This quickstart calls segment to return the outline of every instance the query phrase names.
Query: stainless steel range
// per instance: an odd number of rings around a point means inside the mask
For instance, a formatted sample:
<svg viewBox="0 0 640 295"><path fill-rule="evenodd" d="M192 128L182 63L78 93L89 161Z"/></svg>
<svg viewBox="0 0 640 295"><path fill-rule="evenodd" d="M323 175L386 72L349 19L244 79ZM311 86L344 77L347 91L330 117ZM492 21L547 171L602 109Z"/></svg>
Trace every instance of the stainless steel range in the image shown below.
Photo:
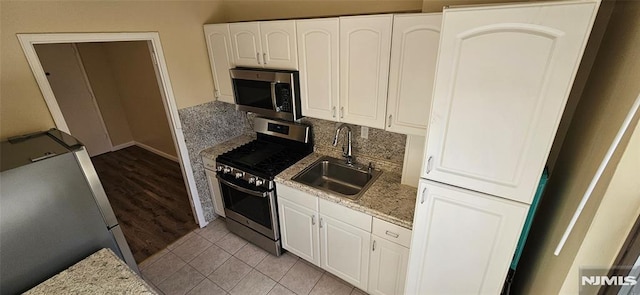
<svg viewBox="0 0 640 295"><path fill-rule="evenodd" d="M276 194L274 177L279 173L311 153L313 148L310 129L308 125L262 118L254 118L254 129L257 133L257 139L221 155L216 158L216 169L225 208L227 226L230 231L242 237L275 255L282 253L278 220Z"/></svg>

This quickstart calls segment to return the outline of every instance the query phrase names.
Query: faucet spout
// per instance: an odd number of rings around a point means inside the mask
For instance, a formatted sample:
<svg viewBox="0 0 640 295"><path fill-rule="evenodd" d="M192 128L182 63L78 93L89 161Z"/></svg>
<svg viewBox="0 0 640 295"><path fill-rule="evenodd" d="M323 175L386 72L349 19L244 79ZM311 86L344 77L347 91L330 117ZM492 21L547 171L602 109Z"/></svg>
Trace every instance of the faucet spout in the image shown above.
<svg viewBox="0 0 640 295"><path fill-rule="evenodd" d="M341 130L346 128L347 130L347 145L346 152L344 146L343 149L343 155L346 159L346 163L350 165L352 165L354 161L353 162L352 143L352 133L351 129L347 124L343 123L337 128L335 136L333 142L333 146L337 146L339 137Z"/></svg>

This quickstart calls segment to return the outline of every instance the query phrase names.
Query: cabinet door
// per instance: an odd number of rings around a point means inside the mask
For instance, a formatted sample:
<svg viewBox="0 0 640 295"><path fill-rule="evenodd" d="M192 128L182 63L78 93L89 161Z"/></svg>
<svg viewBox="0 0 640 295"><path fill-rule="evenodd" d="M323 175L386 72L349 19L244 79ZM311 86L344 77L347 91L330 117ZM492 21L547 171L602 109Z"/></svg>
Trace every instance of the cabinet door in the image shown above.
<svg viewBox="0 0 640 295"><path fill-rule="evenodd" d="M310 117L337 121L338 92L339 42L339 18L322 19L300 20L296 21L301 95L302 115Z"/></svg>
<svg viewBox="0 0 640 295"><path fill-rule="evenodd" d="M372 234L371 259L371 266L369 272L369 285L368 290L369 294L384 295L404 294L404 288L408 261L409 253L409 249L405 247Z"/></svg>
<svg viewBox="0 0 640 295"><path fill-rule="evenodd" d="M260 27L259 22L247 22L243 23L233 23L229 24L229 29L231 37L232 51L235 64L240 67L262 67L263 60L261 43L260 38Z"/></svg>
<svg viewBox="0 0 640 295"><path fill-rule="evenodd" d="M218 180L217 180L215 172L211 171L212 170L205 169L205 173L207 178L210 192L213 203L214 212L219 216L226 217L224 210L224 206Z"/></svg>
<svg viewBox="0 0 640 295"><path fill-rule="evenodd" d="M528 209L528 205L504 199L425 180L421 180L414 218L406 288L406 294L500 294Z"/></svg>
<svg viewBox="0 0 640 295"><path fill-rule="evenodd" d="M282 244L283 248L304 259L316 265L320 266L319 235L319 231L317 223L318 217L316 212L283 198L278 198L278 204L279 218L281 233Z"/></svg>
<svg viewBox="0 0 640 295"><path fill-rule="evenodd" d="M544 166L593 22L598 6L596 1L524 4L445 9L444 13L430 124L428 134L423 177L441 182L527 203L531 202Z"/></svg>
<svg viewBox="0 0 640 295"><path fill-rule="evenodd" d="M321 216L320 222L321 260L321 267L357 287L364 290L367 288L369 261L369 248L371 237L370 233L358 228L327 216Z"/></svg>
<svg viewBox="0 0 640 295"><path fill-rule="evenodd" d="M442 14L420 14L394 15L389 76L389 83L387 107L386 130L400 133L425 136L431 105L431 99L433 92L433 85L435 73Z"/></svg>
<svg viewBox="0 0 640 295"><path fill-rule="evenodd" d="M276 21L260 22L260 28L262 47L262 62L265 68L281 69L298 70L298 62L296 45L296 29L294 20L287 20L285 21Z"/></svg>
<svg viewBox="0 0 640 295"><path fill-rule="evenodd" d="M354 124L384 129L386 109L392 19L393 15L376 15L370 16L340 17L340 107L339 112L341 121Z"/></svg>
<svg viewBox="0 0 640 295"><path fill-rule="evenodd" d="M222 101L230 103L234 103L234 97L232 84L229 72L229 69L234 67L231 42L228 24L213 24L211 25L205 25L204 30L213 78L215 86L215 95L216 99Z"/></svg>

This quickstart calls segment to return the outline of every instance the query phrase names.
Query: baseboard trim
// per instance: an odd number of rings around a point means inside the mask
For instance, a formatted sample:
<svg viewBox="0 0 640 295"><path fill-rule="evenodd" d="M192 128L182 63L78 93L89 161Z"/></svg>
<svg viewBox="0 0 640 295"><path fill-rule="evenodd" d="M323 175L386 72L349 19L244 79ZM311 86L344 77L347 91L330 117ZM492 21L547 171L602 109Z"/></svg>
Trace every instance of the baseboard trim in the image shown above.
<svg viewBox="0 0 640 295"><path fill-rule="evenodd" d="M112 147L111 151L117 151L135 145L135 142L133 141L129 141L131 142L128 142L114 146Z"/></svg>
<svg viewBox="0 0 640 295"><path fill-rule="evenodd" d="M155 154L163 157L167 159L171 160L175 162L179 162L179 159L175 156L170 155L164 152L147 145L136 141L134 141L134 144L139 147L144 149Z"/></svg>

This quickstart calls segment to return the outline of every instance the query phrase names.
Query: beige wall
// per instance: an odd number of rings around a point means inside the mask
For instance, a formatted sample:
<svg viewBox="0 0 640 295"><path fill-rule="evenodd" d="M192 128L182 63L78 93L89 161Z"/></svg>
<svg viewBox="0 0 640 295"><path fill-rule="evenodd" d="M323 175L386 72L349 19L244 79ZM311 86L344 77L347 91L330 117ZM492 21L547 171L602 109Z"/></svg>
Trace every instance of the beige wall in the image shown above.
<svg viewBox="0 0 640 295"><path fill-rule="evenodd" d="M107 53L109 63L114 75L122 106L127 119L132 136L135 141L151 147L173 156L177 156L162 98L157 81L147 43L142 41L134 42L116 42L102 43Z"/></svg>
<svg viewBox="0 0 640 295"><path fill-rule="evenodd" d="M264 20L294 18L302 18L362 14L367 14L389 12L420 12L423 1L419 0L405 1L407 0L391 0L381 1L359 0L344 1L342 0L301 0L293 1L271 0L252 1L242 0L226 0L223 5L224 9L224 21L229 22L256 20Z"/></svg>
<svg viewBox="0 0 640 295"><path fill-rule="evenodd" d="M0 74L2 78L0 84L0 139L24 133L51 128L55 126L17 39L16 33L79 32L159 32L178 109L214 100L212 78L201 25L208 23L213 23L222 21L221 1L209 1L15 1L0 1Z"/></svg>
<svg viewBox="0 0 640 295"><path fill-rule="evenodd" d="M635 130L618 165L585 237L560 291L561 294L577 294L579 290L576 278L578 278L580 267L587 266L598 266L607 267L614 263L620 249L624 243L640 212L640 182L637 181L640 174L640 129L636 125Z"/></svg>
<svg viewBox="0 0 640 295"><path fill-rule="evenodd" d="M516 278L517 294L557 294L561 291L575 290L566 285L578 280L574 273L569 273L571 268L598 262L597 258L576 260L587 235L599 236L598 232L591 232L590 227L596 213L612 209L607 207L599 208L610 182L632 131L628 131L586 206L564 248L558 257L552 254L584 193L632 104L640 92L640 2L628 1L618 1L615 8L581 100L579 104L558 159L554 173L551 177L526 248L518 270L522 275ZM625 228L634 222L635 216L629 217L639 209L637 202L631 203L618 202L614 204L621 214L619 219L610 220L610 228ZM618 251L619 244L615 242L601 245L600 251L606 256ZM624 239L627 234L620 231L615 234L617 239ZM618 190L612 187L609 192L614 193ZM616 187L627 185L616 182Z"/></svg>
<svg viewBox="0 0 640 295"><path fill-rule="evenodd" d="M444 6L467 5L479 5L491 3L503 3L535 1L546 1L544 0L423 0L422 12L441 12Z"/></svg>
<svg viewBox="0 0 640 295"><path fill-rule="evenodd" d="M134 140L132 136L128 121L122 105L116 81L108 59L106 49L102 43L78 43L77 47L83 63L85 70L108 132L113 146L129 143Z"/></svg>

